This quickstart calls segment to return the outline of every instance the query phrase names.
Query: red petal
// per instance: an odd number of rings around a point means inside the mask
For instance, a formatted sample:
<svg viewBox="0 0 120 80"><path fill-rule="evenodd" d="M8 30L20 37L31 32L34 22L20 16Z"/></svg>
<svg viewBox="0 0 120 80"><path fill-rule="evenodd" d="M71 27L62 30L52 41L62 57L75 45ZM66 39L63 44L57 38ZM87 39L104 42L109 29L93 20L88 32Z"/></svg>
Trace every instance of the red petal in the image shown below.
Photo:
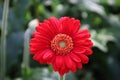
<svg viewBox="0 0 120 80"><path fill-rule="evenodd" d="M39 50L32 48L30 48L30 53L32 54L36 54Z"/></svg>
<svg viewBox="0 0 120 80"><path fill-rule="evenodd" d="M49 38L42 35L35 35L34 37L38 39L44 40L50 42L50 39Z"/></svg>
<svg viewBox="0 0 120 80"><path fill-rule="evenodd" d="M48 61L47 59L47 64L52 64L55 59L56 55L54 54Z"/></svg>
<svg viewBox="0 0 120 80"><path fill-rule="evenodd" d="M83 54L88 55L92 55L93 51L90 49L86 49L86 52Z"/></svg>
<svg viewBox="0 0 120 80"><path fill-rule="evenodd" d="M55 35L61 32L59 32L60 26L58 19L54 17L52 17L50 18L49 19L44 21L44 23L48 24L49 25L48 29L49 27L50 32L54 34Z"/></svg>
<svg viewBox="0 0 120 80"><path fill-rule="evenodd" d="M53 63L52 64L54 71L59 71L58 67L56 65L55 60L56 62L56 58L55 56Z"/></svg>
<svg viewBox="0 0 120 80"><path fill-rule="evenodd" d="M60 66L61 68L64 63L63 56L56 56L56 62L55 60L56 66L56 67L60 68Z"/></svg>
<svg viewBox="0 0 120 80"><path fill-rule="evenodd" d="M82 63L77 63L77 67L80 69L82 69Z"/></svg>
<svg viewBox="0 0 120 80"><path fill-rule="evenodd" d="M43 59L46 60L51 60L49 59L53 58L54 54L51 50L46 50L46 51L43 56Z"/></svg>
<svg viewBox="0 0 120 80"><path fill-rule="evenodd" d="M76 54L83 54L87 55L87 56L92 54L93 52L90 48L86 47L77 47L73 49L73 52Z"/></svg>
<svg viewBox="0 0 120 80"><path fill-rule="evenodd" d="M81 46L82 46L86 47L91 48L93 45L92 41L87 39L88 40L82 40L78 39L80 40L74 40L74 44L76 47Z"/></svg>
<svg viewBox="0 0 120 80"><path fill-rule="evenodd" d="M50 47L50 42L46 42L48 43L42 41L38 38L34 38L30 40L30 45L29 43L30 47L30 51L31 53L35 53L39 51L43 51L43 50L51 48Z"/></svg>
<svg viewBox="0 0 120 80"><path fill-rule="evenodd" d="M58 67L57 69L55 62L53 65L53 68L55 72L58 71Z"/></svg>
<svg viewBox="0 0 120 80"><path fill-rule="evenodd" d="M83 47L75 47L73 50L74 53L76 53L80 54L85 53L86 49Z"/></svg>
<svg viewBox="0 0 120 80"><path fill-rule="evenodd" d="M79 54L79 56L81 60L81 61L83 64L87 64L89 60L89 59L86 55L82 54Z"/></svg>
<svg viewBox="0 0 120 80"><path fill-rule="evenodd" d="M49 41L39 38L35 38L37 37L34 38L30 40L30 44L34 44L34 43L43 45L47 45L50 44L50 39Z"/></svg>
<svg viewBox="0 0 120 80"><path fill-rule="evenodd" d="M61 33L65 33L65 34L69 33L68 30L69 29L68 26L68 22L69 18L67 17L63 17L59 19L61 20L60 21L61 27L60 25Z"/></svg>
<svg viewBox="0 0 120 80"><path fill-rule="evenodd" d="M76 20L74 23L74 31L75 33L79 31L77 30L79 30L81 25L79 20Z"/></svg>
<svg viewBox="0 0 120 80"><path fill-rule="evenodd" d="M71 53L70 56L73 61L77 62L81 62L81 60L78 56L73 53Z"/></svg>
<svg viewBox="0 0 120 80"><path fill-rule="evenodd" d="M35 37L36 35L40 35L40 33L39 32L36 32L32 33L32 36Z"/></svg>
<svg viewBox="0 0 120 80"><path fill-rule="evenodd" d="M72 70L74 72L76 72L76 65L67 54L64 59L65 59L65 63L67 67L68 68Z"/></svg>
<svg viewBox="0 0 120 80"><path fill-rule="evenodd" d="M40 62L41 64L45 63L45 59L44 61L42 58L44 54L43 51L42 53L38 53L33 56L33 59Z"/></svg>
<svg viewBox="0 0 120 80"><path fill-rule="evenodd" d="M38 61L41 56L41 53L37 54L36 53L33 57L34 60Z"/></svg>
<svg viewBox="0 0 120 80"><path fill-rule="evenodd" d="M35 38L32 38L30 41L30 43L36 43L40 42L39 39Z"/></svg>
<svg viewBox="0 0 120 80"><path fill-rule="evenodd" d="M61 67L61 68L59 72L62 77L66 72L67 70L68 72L67 66L66 68L65 63L64 62L62 66Z"/></svg>
<svg viewBox="0 0 120 80"><path fill-rule="evenodd" d="M61 26L60 25L61 33L67 34L71 36L72 36L76 33L77 33L80 27L80 21L73 18L66 17L62 17L61 19L60 17L60 21L59 19Z"/></svg>
<svg viewBox="0 0 120 80"><path fill-rule="evenodd" d="M91 40L85 40L85 42L84 46L91 48L93 45L93 44Z"/></svg>
<svg viewBox="0 0 120 80"><path fill-rule="evenodd" d="M44 22L45 23L41 23L38 27L36 27L37 32L39 32L39 36L40 35L44 36L50 39L51 40L55 35L55 34L52 29L52 26ZM49 22L48 19L47 21Z"/></svg>
<svg viewBox="0 0 120 80"><path fill-rule="evenodd" d="M79 32L74 36L72 37L76 40L79 39L83 40L84 39L88 39L90 36L90 34L88 30L86 29L84 30L82 30Z"/></svg>
<svg viewBox="0 0 120 80"><path fill-rule="evenodd" d="M48 21L50 21L52 26L56 32L57 33L59 33L59 26L60 28L59 20L57 18L53 17L52 17L48 19L50 20Z"/></svg>

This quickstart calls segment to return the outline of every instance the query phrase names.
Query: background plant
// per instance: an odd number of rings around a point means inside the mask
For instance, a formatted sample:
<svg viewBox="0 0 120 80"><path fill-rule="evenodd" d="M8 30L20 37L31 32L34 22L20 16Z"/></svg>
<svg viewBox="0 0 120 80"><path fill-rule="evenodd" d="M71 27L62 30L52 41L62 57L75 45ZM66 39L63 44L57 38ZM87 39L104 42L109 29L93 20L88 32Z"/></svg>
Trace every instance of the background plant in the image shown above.
<svg viewBox="0 0 120 80"><path fill-rule="evenodd" d="M120 80L120 75L119 77L120 71L120 20L120 0L68 0L10 0L10 5L8 17L8 22L7 43L7 51L6 49L7 55L7 74L6 79L11 80L23 79L23 75L24 76L28 79L25 80L52 80L50 79L58 80L56 73L52 72L52 70L51 66L45 65L41 65L31 59L31 55L30 58L30 68L26 70L24 74L22 74L22 70L21 65L22 65L23 57L24 34L25 32L28 28L28 23L32 20L36 18L41 21L51 16L55 16L58 18L62 16L67 16L74 17L81 20L82 28L89 28L91 33L93 42L94 42L94 46L93 48L94 54L90 57L90 61L88 65L84 65L84 67L82 70L78 70L75 74L71 73L67 75L66 80ZM1 26L3 8L3 4L4 0L0 0L0 28Z"/></svg>

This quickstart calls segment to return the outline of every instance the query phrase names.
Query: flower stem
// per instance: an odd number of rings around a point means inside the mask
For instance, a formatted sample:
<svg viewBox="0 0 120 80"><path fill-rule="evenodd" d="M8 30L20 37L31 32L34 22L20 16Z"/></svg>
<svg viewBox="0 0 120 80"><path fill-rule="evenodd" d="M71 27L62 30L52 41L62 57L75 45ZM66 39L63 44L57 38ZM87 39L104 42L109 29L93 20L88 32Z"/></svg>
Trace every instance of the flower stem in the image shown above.
<svg viewBox="0 0 120 80"><path fill-rule="evenodd" d="M31 36L29 27L25 32L24 37L24 51L23 58L23 62L25 66L25 67L29 67L29 41Z"/></svg>
<svg viewBox="0 0 120 80"><path fill-rule="evenodd" d="M66 75L62 76L60 76L60 80L65 80L65 77Z"/></svg>
<svg viewBox="0 0 120 80"><path fill-rule="evenodd" d="M63 80L63 76L60 76L60 80Z"/></svg>
<svg viewBox="0 0 120 80"><path fill-rule="evenodd" d="M23 56L22 69L22 74L23 80L29 80L27 79L28 77L28 73L30 69L30 58L29 60L30 56L29 52L30 54L29 49L29 42L32 34L35 30L36 25L38 25L38 20L36 19L32 20L28 25L28 27L24 34L24 51Z"/></svg>
<svg viewBox="0 0 120 80"><path fill-rule="evenodd" d="M6 67L6 39L7 25L7 21L9 6L9 0L5 0L4 2L4 6L2 20L1 33L1 69L0 67L1 71L0 76L1 74L0 78L1 76L1 80L5 80L6 69L5 71Z"/></svg>
<svg viewBox="0 0 120 80"><path fill-rule="evenodd" d="M30 57L29 52L29 41L31 36L31 32L29 28L25 31L24 38L24 48L23 59L22 68L22 72L23 80L24 80L28 79L26 77L27 73L26 75L28 68L29 70L29 55Z"/></svg>

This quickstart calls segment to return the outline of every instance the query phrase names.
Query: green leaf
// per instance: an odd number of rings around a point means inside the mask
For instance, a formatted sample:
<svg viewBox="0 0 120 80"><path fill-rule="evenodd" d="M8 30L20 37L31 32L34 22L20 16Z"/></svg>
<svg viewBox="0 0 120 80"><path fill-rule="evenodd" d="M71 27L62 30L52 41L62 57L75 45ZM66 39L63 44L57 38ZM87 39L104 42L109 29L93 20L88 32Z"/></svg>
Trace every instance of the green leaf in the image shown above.
<svg viewBox="0 0 120 80"><path fill-rule="evenodd" d="M101 51L106 52L108 51L107 47L99 42L99 41L93 39L92 41L93 41L95 47L99 48Z"/></svg>
<svg viewBox="0 0 120 80"><path fill-rule="evenodd" d="M13 67L13 63L15 66L17 64L18 66L19 60L19 56L22 52L22 48L21 48L23 45L23 32L20 32L16 33L12 33L7 39L7 68L11 69L10 68ZM19 63L19 65L20 65L20 64ZM13 70L11 70L11 71L12 71Z"/></svg>
<svg viewBox="0 0 120 80"><path fill-rule="evenodd" d="M120 7L120 0L115 0L115 5Z"/></svg>
<svg viewBox="0 0 120 80"><path fill-rule="evenodd" d="M71 72L70 71L67 75L66 73L65 80L77 80L76 76L74 76L76 75Z"/></svg>
<svg viewBox="0 0 120 80"><path fill-rule="evenodd" d="M80 9L84 10L84 9L89 11L94 12L103 16L106 15L104 8L104 7L98 4L91 0L82 0L82 1L79 6Z"/></svg>
<svg viewBox="0 0 120 80"><path fill-rule="evenodd" d="M47 69L49 68L34 68L36 69L32 69L32 73L33 72L31 76L29 76L29 80L58 80L58 76L57 73L53 72L51 72Z"/></svg>
<svg viewBox="0 0 120 80"><path fill-rule="evenodd" d="M92 40L94 44L95 47L97 47L104 52L107 52L108 51L107 47L106 43L107 45L107 42L112 41L114 42L115 41L115 37L113 36L111 32L110 32L106 29L102 29L97 32L95 30L91 31L92 39L94 40Z"/></svg>
<svg viewBox="0 0 120 80"><path fill-rule="evenodd" d="M93 80L92 73L90 72L88 72L84 75L86 76L82 79L85 80Z"/></svg>

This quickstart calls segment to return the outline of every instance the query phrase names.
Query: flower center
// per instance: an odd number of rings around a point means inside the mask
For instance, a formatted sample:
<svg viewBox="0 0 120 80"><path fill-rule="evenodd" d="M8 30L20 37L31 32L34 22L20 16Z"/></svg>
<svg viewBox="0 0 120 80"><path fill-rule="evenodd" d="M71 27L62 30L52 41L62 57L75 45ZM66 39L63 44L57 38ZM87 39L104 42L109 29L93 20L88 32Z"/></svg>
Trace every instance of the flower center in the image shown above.
<svg viewBox="0 0 120 80"><path fill-rule="evenodd" d="M69 35L63 34L58 34L52 39L51 44L51 46L52 50L56 52L56 54L61 55L65 55L69 53L73 48L73 43L72 39Z"/></svg>
<svg viewBox="0 0 120 80"><path fill-rule="evenodd" d="M61 48L65 48L66 46L66 42L64 41L60 41L59 44L60 49Z"/></svg>

